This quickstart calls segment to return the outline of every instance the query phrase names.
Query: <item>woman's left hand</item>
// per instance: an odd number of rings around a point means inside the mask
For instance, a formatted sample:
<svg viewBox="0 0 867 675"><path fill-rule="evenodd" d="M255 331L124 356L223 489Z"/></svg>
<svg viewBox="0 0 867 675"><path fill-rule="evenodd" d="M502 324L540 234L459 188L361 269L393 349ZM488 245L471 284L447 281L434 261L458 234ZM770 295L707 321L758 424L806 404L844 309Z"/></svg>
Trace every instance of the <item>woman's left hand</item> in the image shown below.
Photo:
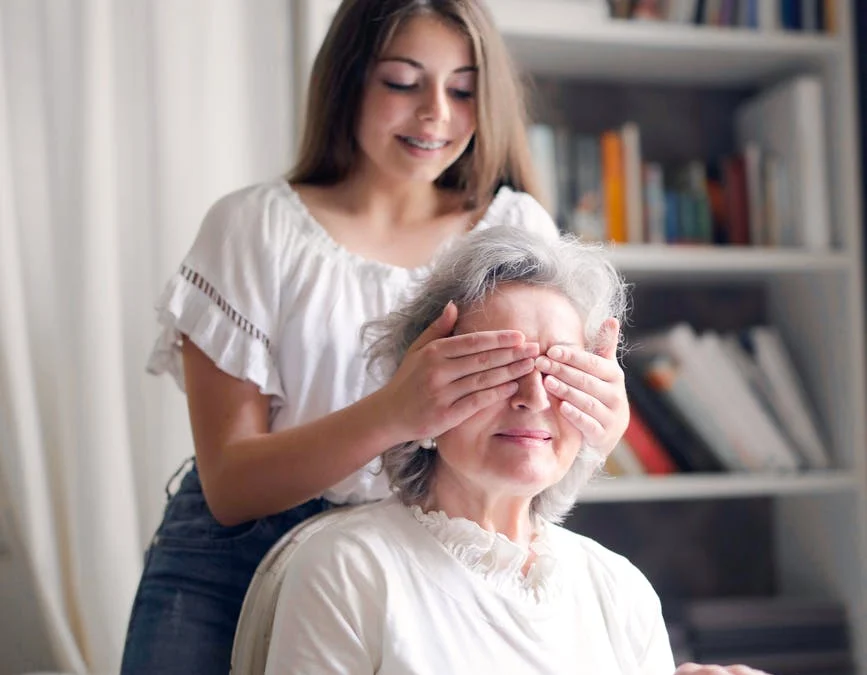
<svg viewBox="0 0 867 675"><path fill-rule="evenodd" d="M764 671L757 670L744 665L732 665L728 666L710 665L706 665L691 663L685 663L676 670L674 675L769 675Z"/></svg>
<svg viewBox="0 0 867 675"><path fill-rule="evenodd" d="M611 452L624 433L629 421L629 408L626 394L624 374L616 359L620 325L617 319L609 318L602 325L603 338L595 354L576 347L556 345L548 349L547 353L537 358L536 365L545 376L544 381L546 390L561 400L559 412L583 434L586 445L606 457Z"/></svg>

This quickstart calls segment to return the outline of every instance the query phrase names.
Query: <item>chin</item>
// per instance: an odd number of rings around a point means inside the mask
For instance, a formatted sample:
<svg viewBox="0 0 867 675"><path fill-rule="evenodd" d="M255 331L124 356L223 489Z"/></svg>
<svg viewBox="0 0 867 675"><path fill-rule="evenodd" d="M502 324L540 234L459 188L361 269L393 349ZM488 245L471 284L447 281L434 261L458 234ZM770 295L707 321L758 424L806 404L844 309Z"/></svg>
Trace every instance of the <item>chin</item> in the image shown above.
<svg viewBox="0 0 867 675"><path fill-rule="evenodd" d="M515 487L517 493L523 494L532 497L557 483L563 476L563 471L553 471L539 467L523 467L498 475L499 480Z"/></svg>

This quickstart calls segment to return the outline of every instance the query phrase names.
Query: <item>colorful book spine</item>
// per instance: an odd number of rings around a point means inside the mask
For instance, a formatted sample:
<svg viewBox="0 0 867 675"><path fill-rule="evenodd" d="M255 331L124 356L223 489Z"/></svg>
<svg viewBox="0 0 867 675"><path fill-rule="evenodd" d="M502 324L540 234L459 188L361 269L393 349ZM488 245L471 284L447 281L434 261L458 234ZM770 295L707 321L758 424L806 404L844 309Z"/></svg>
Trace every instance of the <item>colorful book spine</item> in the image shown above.
<svg viewBox="0 0 867 675"><path fill-rule="evenodd" d="M630 420L623 437L634 451L649 475L663 475L677 472L678 468L674 461L647 425L634 406L630 405Z"/></svg>
<svg viewBox="0 0 867 675"><path fill-rule="evenodd" d="M623 145L620 133L616 131L610 130L603 133L600 140L601 146L602 167L605 221L607 226L609 240L618 243L626 243L628 239L625 205L625 180L623 154Z"/></svg>

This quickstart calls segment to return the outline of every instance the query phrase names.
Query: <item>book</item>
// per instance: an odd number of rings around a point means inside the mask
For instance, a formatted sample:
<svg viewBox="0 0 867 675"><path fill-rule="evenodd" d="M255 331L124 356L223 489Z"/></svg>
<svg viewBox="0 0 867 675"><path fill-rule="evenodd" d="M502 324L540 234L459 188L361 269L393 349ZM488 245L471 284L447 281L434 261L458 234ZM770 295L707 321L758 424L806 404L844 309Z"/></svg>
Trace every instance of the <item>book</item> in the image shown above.
<svg viewBox="0 0 867 675"><path fill-rule="evenodd" d="M666 243L676 243L681 240L680 205L680 193L674 190L664 190L664 235Z"/></svg>
<svg viewBox="0 0 867 675"><path fill-rule="evenodd" d="M623 146L621 135L618 131L610 130L603 133L600 140L601 146L604 210L608 239L617 243L626 243L628 239L626 216L626 203Z"/></svg>
<svg viewBox="0 0 867 675"><path fill-rule="evenodd" d="M736 245L750 245L750 231L748 193L745 159L740 153L723 159L722 165L724 198L725 202L725 223L726 243Z"/></svg>
<svg viewBox="0 0 867 675"><path fill-rule="evenodd" d="M667 9L666 18L669 21L684 24L692 23L696 8L697 0L669 0Z"/></svg>
<svg viewBox="0 0 867 675"><path fill-rule="evenodd" d="M750 243L754 246L764 246L768 245L767 229L764 220L764 195L762 179L762 163L761 150L758 144L753 142L747 142L743 148L742 152L744 160L746 185L746 197L748 208L748 229Z"/></svg>
<svg viewBox="0 0 867 675"><path fill-rule="evenodd" d="M664 354L675 361L694 395L710 413L740 461L746 468L756 471L794 471L802 465L801 459L789 446L780 430L769 417L749 387L739 376L737 368L728 359L720 344L719 336L714 331L707 331L699 336L689 324L681 322L645 340L645 344L653 352Z"/></svg>
<svg viewBox="0 0 867 675"><path fill-rule="evenodd" d="M644 468L647 474L656 475L672 474L679 469L666 450L652 432L634 406L630 403L630 419L623 437L632 449Z"/></svg>
<svg viewBox="0 0 867 675"><path fill-rule="evenodd" d="M655 244L661 244L666 242L665 228L666 208L665 200L663 168L659 163L649 162L644 167L645 237L647 242Z"/></svg>
<svg viewBox="0 0 867 675"><path fill-rule="evenodd" d="M830 465L830 459L819 432L814 407L809 403L805 388L778 330L768 326L755 326L745 332L744 338L750 349L760 372L764 376L769 403L784 426L789 436L809 467L813 469L827 469Z"/></svg>
<svg viewBox="0 0 867 675"><path fill-rule="evenodd" d="M775 31L779 30L781 26L780 5L779 1L755 0L757 5L758 15L758 26L760 30L767 31Z"/></svg>
<svg viewBox="0 0 867 675"><path fill-rule="evenodd" d="M682 369L675 365L671 358L664 354L655 356L645 363L643 370L645 380L649 386L661 396L687 420L690 426L714 454L720 464L730 471L744 471L753 468L744 462L729 438L712 413L707 401L696 393L694 383L688 380Z"/></svg>
<svg viewBox="0 0 867 675"><path fill-rule="evenodd" d="M837 9L836 4L838 0L824 0L823 5L823 28L826 33L837 33Z"/></svg>
<svg viewBox="0 0 867 675"><path fill-rule="evenodd" d="M823 91L820 77L812 75L800 75L773 87L748 100L737 109L735 115L735 127L739 146L743 147L748 143L756 143L763 152L774 153L785 166L788 183L787 199L791 201L791 212L795 220L795 244L811 250L827 250L831 244L831 231L829 210Z"/></svg>
<svg viewBox="0 0 867 675"><path fill-rule="evenodd" d="M627 122L621 129L621 133L623 153L624 197L625 204L626 238L629 243L641 243L645 242L644 229L644 223L642 165L642 157L640 145L640 133L638 125L633 122Z"/></svg>
<svg viewBox="0 0 867 675"><path fill-rule="evenodd" d="M798 237L796 231L795 217L793 212L788 190L789 180L785 165L777 156L770 154L765 157L762 166L762 177L764 192L763 214L766 240L770 246L781 247L793 247L798 245Z"/></svg>
<svg viewBox="0 0 867 675"><path fill-rule="evenodd" d="M624 369L627 393L630 402L642 417L681 471L708 472L718 472L724 470L724 465L691 426L678 409L669 403L664 396L653 390L640 373L638 365L627 363Z"/></svg>
<svg viewBox="0 0 867 675"><path fill-rule="evenodd" d="M699 354L712 374L716 386L724 396L730 419L731 429L739 440L739 446L752 455L756 464L763 469L777 471L793 471L803 467L805 463L799 454L793 450L787 438L756 394L741 375L737 366L732 362L722 344L720 336L716 332L707 331L698 336L696 345Z"/></svg>
<svg viewBox="0 0 867 675"><path fill-rule="evenodd" d="M626 476L645 475L647 472L644 466L636 455L633 448L625 438L621 438L616 445L609 458L615 463L620 470L622 475Z"/></svg>
<svg viewBox="0 0 867 675"><path fill-rule="evenodd" d="M601 169L600 142L597 136L585 134L574 134L572 141L574 176L574 200L570 230L585 240L603 242L606 238L606 229L603 210L603 193Z"/></svg>

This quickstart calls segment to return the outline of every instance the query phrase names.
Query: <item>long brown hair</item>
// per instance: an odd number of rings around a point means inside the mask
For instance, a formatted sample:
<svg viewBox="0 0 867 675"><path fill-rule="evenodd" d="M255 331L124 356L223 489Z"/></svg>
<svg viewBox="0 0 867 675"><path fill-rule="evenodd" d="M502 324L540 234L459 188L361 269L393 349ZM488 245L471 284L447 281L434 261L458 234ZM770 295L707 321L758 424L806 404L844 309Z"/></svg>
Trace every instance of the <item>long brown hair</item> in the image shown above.
<svg viewBox="0 0 867 675"><path fill-rule="evenodd" d="M359 150L355 136L363 93L369 71L404 22L418 15L436 16L463 32L471 41L478 73L476 131L465 152L439 176L435 183L439 187L464 192L468 209L491 197L501 185L507 185L540 198L525 131L526 111L523 88L501 37L485 4L480 0L343 0L314 62L307 94L307 106L298 160L286 178L292 183L332 185L345 179L355 165Z"/></svg>

